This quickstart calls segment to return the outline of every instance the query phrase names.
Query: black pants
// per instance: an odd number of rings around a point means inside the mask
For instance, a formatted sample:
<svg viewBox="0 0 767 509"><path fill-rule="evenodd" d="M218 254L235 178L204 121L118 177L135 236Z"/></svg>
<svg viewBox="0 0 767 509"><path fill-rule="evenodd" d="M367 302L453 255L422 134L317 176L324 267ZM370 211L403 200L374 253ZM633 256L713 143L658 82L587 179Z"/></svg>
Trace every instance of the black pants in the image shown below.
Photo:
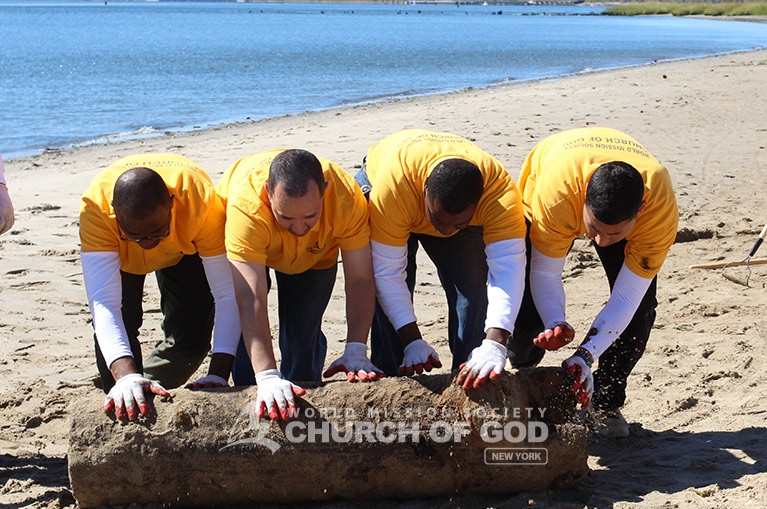
<svg viewBox="0 0 767 509"><path fill-rule="evenodd" d="M598 368L594 371L595 391L592 403L595 408L602 410L616 410L625 404L627 379L644 352L655 320L657 303L657 276L652 281L629 324L614 343L599 357ZM544 358L545 350L534 345L532 341L545 328L534 304L530 290L529 276L531 249L528 222L527 249L527 263L524 296L513 334L509 341L509 357L513 368L534 367ZM593 243L607 276L611 292L624 261L626 239L612 245L602 248Z"/></svg>
<svg viewBox="0 0 767 509"><path fill-rule="evenodd" d="M178 387L185 383L202 363L210 349L214 317L214 302L199 255L187 255L177 264L155 272L161 297L161 310L163 314L162 328L164 332L164 339L143 361L138 335L143 322L143 292L146 275L129 274L121 271L122 289L122 316L129 339L132 353L139 372L143 372L147 378L157 381L167 389ZM110 390L115 381L106 363L94 334L97 364L105 393Z"/></svg>

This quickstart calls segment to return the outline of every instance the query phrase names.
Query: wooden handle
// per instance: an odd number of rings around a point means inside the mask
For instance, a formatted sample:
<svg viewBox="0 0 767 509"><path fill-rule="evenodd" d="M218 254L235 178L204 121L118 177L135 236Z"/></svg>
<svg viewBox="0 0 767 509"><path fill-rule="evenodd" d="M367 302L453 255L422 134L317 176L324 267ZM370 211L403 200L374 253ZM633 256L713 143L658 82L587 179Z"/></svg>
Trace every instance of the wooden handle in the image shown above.
<svg viewBox="0 0 767 509"><path fill-rule="evenodd" d="M756 259L746 260L741 261L731 262L720 262L701 264L690 265L689 268L692 269L708 269L728 267L734 267L747 265L758 265L767 263L767 258L760 258Z"/></svg>

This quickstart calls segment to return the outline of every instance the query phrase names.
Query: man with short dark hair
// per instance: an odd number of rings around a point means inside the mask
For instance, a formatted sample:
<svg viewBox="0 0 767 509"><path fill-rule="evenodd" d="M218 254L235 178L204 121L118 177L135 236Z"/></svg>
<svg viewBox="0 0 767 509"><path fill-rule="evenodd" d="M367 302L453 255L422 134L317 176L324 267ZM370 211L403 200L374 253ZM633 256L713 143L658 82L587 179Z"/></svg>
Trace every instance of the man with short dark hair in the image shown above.
<svg viewBox="0 0 767 509"><path fill-rule="evenodd" d="M384 374L367 359L367 341L374 308L375 291L370 254L368 212L364 196L350 175L333 162L318 158L306 150L279 149L244 157L226 170L217 187L227 206L226 235L227 255L232 268L243 334L233 374L235 385L258 384L256 412L259 417L287 420L296 413L295 396L302 396L306 391L290 381L317 381L343 371L349 381L373 381ZM347 331L345 353L322 374L328 343L321 326L336 278L339 250L343 261L346 301ZM274 271L278 288L279 342L282 360L278 371L272 344L267 307L267 295L271 285L269 267Z"/></svg>
<svg viewBox="0 0 767 509"><path fill-rule="evenodd" d="M168 396L166 389L181 386L195 372L211 349L211 333L214 339L208 376L191 384L192 388L226 386L240 334L239 323L231 273L225 256L224 235L225 211L208 175L193 161L175 154L140 154L118 160L97 175L82 196L80 215L81 255L86 292L93 319L97 364L107 397L104 409L120 418L136 419L139 413L147 416L149 409L144 393ZM143 319L142 302L145 276L154 271L161 296L163 342L143 361L138 338Z"/></svg>
<svg viewBox="0 0 767 509"><path fill-rule="evenodd" d="M678 219L677 206L668 170L634 139L616 129L591 127L566 131L548 137L535 146L526 158L519 180L528 226L528 276L525 295L509 348L510 362L516 368L536 366L546 351L560 349L574 338L575 332L566 319L566 306L562 275L567 254L576 238L585 234L592 242L605 270L611 290L610 299L593 322L581 345L563 365L577 377L572 388L585 408L593 398L593 408L602 436L626 437L630 430L620 411L625 401L627 378L644 352L655 317L657 275L675 238ZM600 367L592 375L591 366L598 358Z"/></svg>
<svg viewBox="0 0 767 509"><path fill-rule="evenodd" d="M424 339L418 326L413 303L416 269L415 255L420 244L434 263L448 301L448 343L453 356L452 369L460 369L456 381L466 389L480 386L486 379L499 377L506 363L506 342L513 328L522 296L524 276L524 220L520 196L511 178L500 162L465 138L453 134L407 129L389 136L370 149L357 179L369 194L371 240L377 297L377 305L371 335L372 361L388 375L420 373L442 366L438 354Z"/></svg>

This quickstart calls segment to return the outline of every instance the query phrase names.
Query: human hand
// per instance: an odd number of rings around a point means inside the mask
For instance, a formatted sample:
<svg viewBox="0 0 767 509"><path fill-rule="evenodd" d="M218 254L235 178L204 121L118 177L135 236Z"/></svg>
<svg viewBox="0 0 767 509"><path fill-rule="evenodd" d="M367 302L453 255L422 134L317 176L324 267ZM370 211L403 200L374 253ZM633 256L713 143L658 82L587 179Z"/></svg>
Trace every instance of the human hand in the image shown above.
<svg viewBox="0 0 767 509"><path fill-rule="evenodd" d="M329 377L339 372L343 371L346 375L349 382L362 381L373 381L379 378L383 378L386 375L372 363L367 357L367 344L358 342L347 342L344 353L342 357L333 362L327 370L323 373L323 377Z"/></svg>
<svg viewBox="0 0 767 509"><path fill-rule="evenodd" d="M473 350L470 354L467 361L459 366L459 373L456 379L456 384L463 386L464 390L480 387L488 378L495 379L501 375L505 366L507 357L507 348L502 344L490 339L484 339L481 345Z"/></svg>
<svg viewBox="0 0 767 509"><path fill-rule="evenodd" d="M268 417L273 420L286 420L297 415L297 410L294 396L303 396L306 392L304 389L288 381L283 379L277 369L268 369L260 372L256 374L256 382L258 387L256 405L256 415L260 418Z"/></svg>
<svg viewBox="0 0 767 509"><path fill-rule="evenodd" d="M575 336L575 330L566 322L557 323L553 329L547 329L538 335L533 341L534 344L539 347L550 351L557 350L571 342Z"/></svg>
<svg viewBox="0 0 767 509"><path fill-rule="evenodd" d="M577 400L585 410L589 405L594 391L594 381L592 372L588 362L580 355L576 354L564 360L562 366L571 374L576 376L571 390L575 395Z"/></svg>
<svg viewBox="0 0 767 509"><path fill-rule="evenodd" d="M109 413L114 411L116 418L123 419L127 416L130 421L135 421L138 417L138 413L147 416L150 412L150 408L145 398L145 393L150 393L165 397L171 397L171 394L157 382L148 380L138 373L132 373L119 378L107 395L103 408L104 412Z"/></svg>
<svg viewBox="0 0 767 509"><path fill-rule="evenodd" d="M224 387L228 387L228 381L221 377L217 375L213 374L208 375L193 382L189 383L184 388L195 390L193 389L211 388Z"/></svg>
<svg viewBox="0 0 767 509"><path fill-rule="evenodd" d="M434 368L441 368L442 364L436 351L422 339L416 339L407 345L404 349L404 356L402 364L399 367L399 373L404 374L411 375L415 372L420 374L425 371L429 372Z"/></svg>

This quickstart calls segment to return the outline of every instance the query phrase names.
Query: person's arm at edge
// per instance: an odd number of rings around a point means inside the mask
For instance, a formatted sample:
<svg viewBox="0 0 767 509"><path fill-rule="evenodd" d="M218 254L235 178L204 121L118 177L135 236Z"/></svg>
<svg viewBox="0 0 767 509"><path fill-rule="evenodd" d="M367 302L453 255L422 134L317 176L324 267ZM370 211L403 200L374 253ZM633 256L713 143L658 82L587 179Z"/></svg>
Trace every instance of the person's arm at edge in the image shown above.
<svg viewBox="0 0 767 509"><path fill-rule="evenodd" d="M13 204L8 191L4 175L4 167L1 153L0 155L0 234L7 232L13 225L15 221Z"/></svg>

